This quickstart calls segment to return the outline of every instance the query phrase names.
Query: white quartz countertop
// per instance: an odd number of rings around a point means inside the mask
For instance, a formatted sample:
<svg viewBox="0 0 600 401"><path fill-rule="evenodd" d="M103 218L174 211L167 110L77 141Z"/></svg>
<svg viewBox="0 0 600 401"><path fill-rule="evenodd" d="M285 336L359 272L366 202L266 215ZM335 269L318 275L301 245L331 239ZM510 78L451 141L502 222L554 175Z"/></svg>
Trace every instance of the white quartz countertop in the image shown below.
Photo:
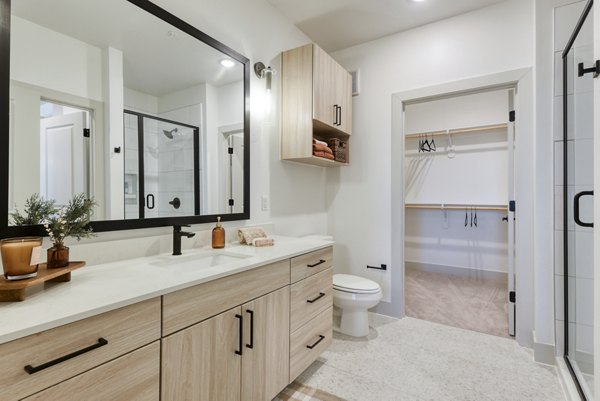
<svg viewBox="0 0 600 401"><path fill-rule="evenodd" d="M184 251L182 256L161 255L88 266L73 272L71 281L67 283L59 283L48 285L42 290L28 295L24 302L0 303L0 344L149 299L199 284L320 249L333 245L333 241L314 238L295 238L274 236L275 246L257 248L245 245L229 244L222 250L214 250L210 248L200 248ZM193 261L206 261L216 256L220 264L212 266L199 266ZM105 252L111 252L108 246Z"/></svg>

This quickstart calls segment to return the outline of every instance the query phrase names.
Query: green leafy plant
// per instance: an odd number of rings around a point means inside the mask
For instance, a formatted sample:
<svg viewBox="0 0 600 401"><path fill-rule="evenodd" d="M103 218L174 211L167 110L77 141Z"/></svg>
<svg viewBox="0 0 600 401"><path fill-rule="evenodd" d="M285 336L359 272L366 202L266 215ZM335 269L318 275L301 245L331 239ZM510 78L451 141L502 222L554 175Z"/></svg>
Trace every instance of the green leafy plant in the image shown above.
<svg viewBox="0 0 600 401"><path fill-rule="evenodd" d="M44 223L49 217L57 212L54 200L44 200L40 195L36 193L26 200L23 213L22 213L17 209L13 212L10 215L13 225L23 226L24 225L35 225Z"/></svg>
<svg viewBox="0 0 600 401"><path fill-rule="evenodd" d="M65 207L59 209L55 209L55 212L49 215L44 226L54 246L64 246L64 239L70 236L75 237L78 241L84 238L89 238L95 236L92 229L89 225L94 208L97 204L94 199L87 198L83 193L74 196Z"/></svg>

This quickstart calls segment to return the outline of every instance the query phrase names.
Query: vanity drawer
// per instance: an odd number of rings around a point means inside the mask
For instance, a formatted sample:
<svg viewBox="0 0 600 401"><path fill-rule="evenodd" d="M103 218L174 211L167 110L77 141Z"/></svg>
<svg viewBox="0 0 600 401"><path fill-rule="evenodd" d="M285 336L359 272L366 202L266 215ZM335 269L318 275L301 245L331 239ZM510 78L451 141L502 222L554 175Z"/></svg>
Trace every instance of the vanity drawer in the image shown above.
<svg viewBox="0 0 600 401"><path fill-rule="evenodd" d="M290 318L291 332L295 331L317 315L325 309L332 307L333 296L332 269L330 268L321 272L295 283L291 287L291 314Z"/></svg>
<svg viewBox="0 0 600 401"><path fill-rule="evenodd" d="M308 253L291 259L291 282L294 283L319 272L332 267L333 254L333 250L332 246L327 248Z"/></svg>
<svg viewBox="0 0 600 401"><path fill-rule="evenodd" d="M159 389L160 363L160 344L158 341L105 364L25 399L24 401L68 401L95 400L102 401L106 400L115 401L158 401L160 393Z"/></svg>
<svg viewBox="0 0 600 401"><path fill-rule="evenodd" d="M328 308L292 334L290 340L290 381L294 380L305 370L328 348L332 341L332 308Z"/></svg>
<svg viewBox="0 0 600 401"><path fill-rule="evenodd" d="M286 260L274 263L198 285L163 296L163 336L168 335L218 314L239 305L290 284L290 260Z"/></svg>
<svg viewBox="0 0 600 401"><path fill-rule="evenodd" d="M160 297L89 318L0 345L0 389L2 389L2 399L17 400L72 377L133 350L148 344L160 338ZM43 365L61 358L65 360L46 368ZM41 369L30 374L25 371L25 366ZM75 357L71 354L87 349Z"/></svg>

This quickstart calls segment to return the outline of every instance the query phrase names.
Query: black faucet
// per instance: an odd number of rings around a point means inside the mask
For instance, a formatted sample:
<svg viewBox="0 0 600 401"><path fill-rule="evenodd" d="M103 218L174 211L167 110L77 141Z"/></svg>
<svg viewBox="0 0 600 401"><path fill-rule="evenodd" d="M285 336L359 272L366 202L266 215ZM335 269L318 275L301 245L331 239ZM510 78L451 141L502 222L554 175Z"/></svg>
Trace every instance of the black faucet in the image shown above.
<svg viewBox="0 0 600 401"><path fill-rule="evenodd" d="M173 255L181 255L181 238L184 236L188 238L191 238L195 236L195 233L181 231L182 227L191 227L188 225L173 225Z"/></svg>

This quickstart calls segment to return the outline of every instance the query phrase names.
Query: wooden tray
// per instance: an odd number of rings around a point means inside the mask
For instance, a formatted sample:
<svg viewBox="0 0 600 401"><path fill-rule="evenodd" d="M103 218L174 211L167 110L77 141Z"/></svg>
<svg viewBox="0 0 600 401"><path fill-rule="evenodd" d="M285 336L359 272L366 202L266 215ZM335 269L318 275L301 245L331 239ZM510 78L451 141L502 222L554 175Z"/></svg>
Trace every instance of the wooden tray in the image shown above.
<svg viewBox="0 0 600 401"><path fill-rule="evenodd" d="M84 267L86 262L80 261L69 262L69 265L65 267L48 269L46 263L40 264L38 270L37 276L29 279L12 281L4 279L4 276L0 276L0 302L8 302L23 301L25 298L25 292L26 288L44 283L45 282L69 282L71 279L71 271Z"/></svg>

